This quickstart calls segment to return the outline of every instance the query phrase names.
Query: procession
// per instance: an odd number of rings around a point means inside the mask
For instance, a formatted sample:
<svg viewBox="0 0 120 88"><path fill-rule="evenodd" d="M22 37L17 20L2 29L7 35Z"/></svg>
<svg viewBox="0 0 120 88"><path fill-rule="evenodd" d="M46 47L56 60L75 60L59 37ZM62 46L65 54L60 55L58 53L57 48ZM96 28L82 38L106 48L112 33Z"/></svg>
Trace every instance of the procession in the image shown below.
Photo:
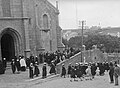
<svg viewBox="0 0 120 88"><path fill-rule="evenodd" d="M120 82L120 22L120 10L119 12L120 5L120 1L108 0L0 0L0 88L97 88L119 88Z"/></svg>
<svg viewBox="0 0 120 88"><path fill-rule="evenodd" d="M61 69L60 76L60 77L65 78L71 78L70 81L71 82L76 81L80 81L95 80L93 79L97 76L104 76L106 72L109 73L109 78L108 78L110 83L114 83L116 87L117 86L119 85L118 77L120 76L120 67L117 61L110 61L109 63L107 62L102 62L102 63L98 61L97 63L93 62L83 62L75 63L75 65L71 65L71 63L70 62L68 66L66 69L63 62L62 66L63 67L59 69ZM57 65L56 61L60 61L57 63L59 63L65 60L69 60L65 58L64 59L64 60L59 59L63 56L58 56L60 55L60 51L59 54L57 53L54 59L53 57L50 62L44 61L46 62L40 63L39 64L39 60L37 56L36 57L32 56L30 56L30 58L25 59L24 56L19 56L19 58L16 57L12 59L11 64L11 73L16 74L20 74L22 72L26 71L28 69L29 71L28 76L30 79L34 79L35 77L39 77L39 74L41 74L41 78L43 79L47 78L47 73L50 73L51 75L55 75L57 74L56 65ZM4 58L3 57L3 61L1 65L0 66L4 68L3 74L5 74L6 66L6 59ZM40 70L39 65L40 64L44 65L42 66L42 70ZM48 72L47 68L49 65L50 67L49 72ZM1 73L2 71L2 70L0 71ZM75 50L74 51L75 53Z"/></svg>

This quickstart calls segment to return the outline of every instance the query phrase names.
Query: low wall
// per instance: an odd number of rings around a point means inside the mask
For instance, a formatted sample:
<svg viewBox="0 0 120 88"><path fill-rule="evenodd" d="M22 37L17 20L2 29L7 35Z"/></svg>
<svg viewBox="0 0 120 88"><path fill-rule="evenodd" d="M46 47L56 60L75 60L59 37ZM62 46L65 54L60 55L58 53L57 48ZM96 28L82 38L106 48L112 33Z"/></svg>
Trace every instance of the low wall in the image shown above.
<svg viewBox="0 0 120 88"><path fill-rule="evenodd" d="M83 51L82 54L82 60L83 62L85 57L85 61L88 62L99 62L97 61L101 62L105 61L105 58L103 53L98 49L93 49L95 50L91 50ZM78 53L70 58L70 59L65 60L57 64L56 69L58 74L62 73L61 72L62 64L64 64L67 71L69 63L72 63L70 64L75 65L75 63L77 63L81 62L81 52L80 52Z"/></svg>
<svg viewBox="0 0 120 88"><path fill-rule="evenodd" d="M80 62L80 57L81 59L80 53L79 53L73 56L69 59L63 61L57 64L56 68L57 70L58 75L61 71L62 65L64 63L66 70L70 62L72 65L73 65L78 62Z"/></svg>
<svg viewBox="0 0 120 88"><path fill-rule="evenodd" d="M118 61L119 64L120 62L120 53L104 53L104 55L106 59L107 62L114 61Z"/></svg>

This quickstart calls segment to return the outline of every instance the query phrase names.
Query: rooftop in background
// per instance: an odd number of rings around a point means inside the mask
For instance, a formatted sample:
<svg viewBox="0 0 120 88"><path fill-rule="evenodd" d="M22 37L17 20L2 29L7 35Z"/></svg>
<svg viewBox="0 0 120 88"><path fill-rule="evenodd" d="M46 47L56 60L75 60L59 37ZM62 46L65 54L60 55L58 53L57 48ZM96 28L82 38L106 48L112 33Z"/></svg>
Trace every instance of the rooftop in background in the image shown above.
<svg viewBox="0 0 120 88"><path fill-rule="evenodd" d="M98 26L94 26L88 29L84 29L84 35L93 34L97 34L106 35L110 35L120 37L120 27L110 27L102 28ZM72 37L76 36L80 36L81 34L81 29L68 29L66 30L62 30L62 32L63 36L62 34L63 38L64 38L68 40Z"/></svg>

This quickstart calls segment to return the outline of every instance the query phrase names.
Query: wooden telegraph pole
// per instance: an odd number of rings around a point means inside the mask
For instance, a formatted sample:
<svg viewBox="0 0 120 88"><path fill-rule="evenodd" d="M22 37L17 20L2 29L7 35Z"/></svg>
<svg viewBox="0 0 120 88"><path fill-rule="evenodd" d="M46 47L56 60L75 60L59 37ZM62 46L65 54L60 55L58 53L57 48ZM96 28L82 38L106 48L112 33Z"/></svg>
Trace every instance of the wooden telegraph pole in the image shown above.
<svg viewBox="0 0 120 88"><path fill-rule="evenodd" d="M82 22L82 27L81 32L82 36L81 47L81 63L82 61L83 55L82 50L83 52L83 33L85 22L86 21L79 21L79 26Z"/></svg>

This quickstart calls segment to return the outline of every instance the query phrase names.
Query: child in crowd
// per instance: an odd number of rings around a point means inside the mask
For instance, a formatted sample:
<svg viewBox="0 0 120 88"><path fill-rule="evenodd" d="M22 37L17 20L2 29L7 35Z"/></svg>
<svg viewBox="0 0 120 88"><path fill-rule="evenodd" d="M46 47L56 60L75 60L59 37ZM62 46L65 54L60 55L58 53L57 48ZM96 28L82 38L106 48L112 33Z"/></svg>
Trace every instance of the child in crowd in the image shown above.
<svg viewBox="0 0 120 88"><path fill-rule="evenodd" d="M99 76L100 75L100 71L98 66L96 70L96 75Z"/></svg>
<svg viewBox="0 0 120 88"><path fill-rule="evenodd" d="M86 70L86 80L92 80L91 68L90 64Z"/></svg>

